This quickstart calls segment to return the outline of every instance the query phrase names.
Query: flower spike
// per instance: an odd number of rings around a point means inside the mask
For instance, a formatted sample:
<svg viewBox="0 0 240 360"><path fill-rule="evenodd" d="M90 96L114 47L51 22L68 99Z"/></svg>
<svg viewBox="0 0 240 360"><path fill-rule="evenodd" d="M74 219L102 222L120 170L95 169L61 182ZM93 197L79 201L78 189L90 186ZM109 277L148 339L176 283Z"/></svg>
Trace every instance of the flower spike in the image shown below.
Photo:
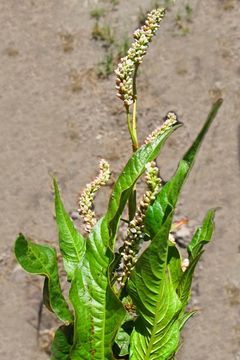
<svg viewBox="0 0 240 360"><path fill-rule="evenodd" d="M160 26L160 23L165 14L165 10L163 8L159 8L151 11L148 15L144 25L139 29L135 30L134 37L135 41L133 43L126 56L122 58L115 72L117 76L116 83L117 95L120 99L124 101L125 106L129 106L133 104L134 100L134 85L133 85L135 73L140 63L142 63L143 58L147 51L148 46L151 41L157 30Z"/></svg>
<svg viewBox="0 0 240 360"><path fill-rule="evenodd" d="M85 224L85 230L90 233L91 228L95 225L96 221L95 212L94 214L93 205L93 201L96 193L100 188L102 186L106 185L109 180L111 175L109 163L103 159L101 161L100 159L99 167L100 171L98 176L90 183L86 185L86 187L82 193L79 197L79 207L78 211L81 216L83 217Z"/></svg>

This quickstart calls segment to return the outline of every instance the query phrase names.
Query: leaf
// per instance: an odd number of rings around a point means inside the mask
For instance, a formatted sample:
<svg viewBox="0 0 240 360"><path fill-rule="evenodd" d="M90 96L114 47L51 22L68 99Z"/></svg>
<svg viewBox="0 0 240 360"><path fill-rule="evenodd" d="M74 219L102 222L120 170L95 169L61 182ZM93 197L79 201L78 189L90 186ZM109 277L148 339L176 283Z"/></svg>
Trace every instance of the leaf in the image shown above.
<svg viewBox="0 0 240 360"><path fill-rule="evenodd" d="M168 255L168 240L173 214L173 210L169 208L162 226L148 247L139 258L131 275L128 285L129 292L136 307L138 318L135 329L132 334L130 360L166 359L175 352L179 342L179 329L178 316L182 308L182 305L166 272Z"/></svg>
<svg viewBox="0 0 240 360"><path fill-rule="evenodd" d="M213 220L214 218L214 210L209 210L203 221L203 225L197 229L194 236L192 240L188 246L188 250L190 257L190 263L188 268L183 274L182 278L178 287L177 292L184 306L185 307L189 301L192 281L193 276L195 268L203 252L203 246L208 243L211 239L213 232L214 228L214 224Z"/></svg>
<svg viewBox="0 0 240 360"><path fill-rule="evenodd" d="M126 204L133 190L134 185L138 179L145 171L145 167L147 163L154 160L157 156L162 146L171 133L175 130L182 124L177 123L171 128L160 135L154 140L150 143L144 145L139 148L132 156L123 170L116 182L109 202L107 214L107 218L109 223L111 239L110 240L110 246L113 250L115 241L116 233L121 215Z"/></svg>
<svg viewBox="0 0 240 360"><path fill-rule="evenodd" d="M202 227L198 228L194 235L192 240L187 247L190 259L194 259L202 249L204 245L208 243L211 239L214 229L214 220L215 210L211 209L213 210L209 210L204 219Z"/></svg>
<svg viewBox="0 0 240 360"><path fill-rule="evenodd" d="M58 228L59 234L59 243L60 249L63 259L64 267L67 273L68 280L72 280L76 267L80 264L84 256L86 243L84 238L81 235L76 229L70 217L66 211L60 196L59 190L56 179L54 179L55 200L55 204L56 220Z"/></svg>
<svg viewBox="0 0 240 360"><path fill-rule="evenodd" d="M71 325L69 326L62 326L56 331L53 342L51 348L51 360L70 360L70 353L73 337L73 326Z"/></svg>
<svg viewBox="0 0 240 360"><path fill-rule="evenodd" d="M182 305L175 291L176 288L181 278L180 265L180 256L176 253L176 249L168 249L168 239L173 213L183 184L193 165L194 159L203 139L213 120L223 100L220 100L214 104L202 129L194 142L181 161L175 174L170 180L162 189L158 195L152 206L148 209L145 220L145 225L146 231L152 240L150 245L140 257L131 275L128 287L132 298L136 306L139 317L133 336L133 343L134 349L130 357L131 360L150 359L165 359L174 354L178 346L179 338L179 326L177 318L181 311ZM164 301L168 301L168 305L171 310L168 315L161 307ZM170 326L169 330L174 332L168 337L168 328L165 323L172 320L175 323ZM167 280L166 273L167 264L171 281ZM162 297L161 302L159 299L159 287L162 292ZM147 335L141 332L143 328L147 330ZM162 324L165 324L164 331L161 334ZM162 317L159 321L159 313L162 313Z"/></svg>
<svg viewBox="0 0 240 360"><path fill-rule="evenodd" d="M47 284L48 288L49 300L46 305L58 316L58 318L67 324L71 322L73 319L72 315L64 298L62 292L60 284L58 275L58 271L56 251L52 247L35 244L31 241L27 239L20 233L15 243L15 254L18 261L24 270L32 274L38 274L44 276L48 279Z"/></svg>
<svg viewBox="0 0 240 360"><path fill-rule="evenodd" d="M178 347L180 338L178 315L181 309L181 304L171 284L166 277L161 281L160 292L157 294L158 298L156 312L152 314L153 316L148 315L145 320L139 319L137 320L135 329L132 334L131 339L130 356L130 360L154 360L167 359L175 352ZM145 308L146 312L150 312L150 304ZM153 301L153 296L151 293L151 304Z"/></svg>
<svg viewBox="0 0 240 360"><path fill-rule="evenodd" d="M174 208L175 208L181 189L193 165L195 157L205 136L217 113L223 101L220 98L213 106L208 116L206 121L197 137L190 148L185 154L183 158L180 162L177 170L175 174L165 185L161 190L157 197L152 206L150 206L146 214L145 223L145 230L148 234L151 239L161 226L165 213L166 209L169 204Z"/></svg>
<svg viewBox="0 0 240 360"><path fill-rule="evenodd" d="M112 251L104 245L103 239L108 238L107 220L103 217L95 226L92 231L86 244L86 252L81 268L76 270L75 276L72 282L70 292L70 299L75 312L75 330L74 341L71 356L71 360L88 359L113 359L112 350L112 345L117 332L125 316L125 309L120 301L113 292L110 286L108 271L109 265L113 257Z"/></svg>

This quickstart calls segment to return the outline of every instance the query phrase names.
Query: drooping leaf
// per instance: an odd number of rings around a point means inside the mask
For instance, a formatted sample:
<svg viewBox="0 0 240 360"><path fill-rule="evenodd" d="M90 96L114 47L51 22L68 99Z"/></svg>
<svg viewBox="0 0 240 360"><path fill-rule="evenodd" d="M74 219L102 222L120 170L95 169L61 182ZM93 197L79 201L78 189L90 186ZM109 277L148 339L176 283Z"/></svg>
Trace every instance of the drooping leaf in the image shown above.
<svg viewBox="0 0 240 360"><path fill-rule="evenodd" d="M157 197L152 206L150 206L146 214L145 225L145 229L151 239L161 226L165 213L166 209L169 204L174 208L175 208L180 192L187 176L192 168L194 161L196 155L205 136L217 113L223 101L220 98L213 106L207 118L207 119L200 132L193 143L180 162L177 170L175 174L165 185L161 190Z"/></svg>
<svg viewBox="0 0 240 360"><path fill-rule="evenodd" d="M214 210L209 210L203 221L203 225L197 229L194 235L192 240L188 246L188 250L190 257L190 262L189 266L185 272L184 272L178 287L177 292L185 308L189 300L191 294L191 290L192 280L195 268L203 252L203 246L208 243L211 239L213 233L214 227L214 221L213 223L214 215Z"/></svg>
<svg viewBox="0 0 240 360"><path fill-rule="evenodd" d="M109 202L107 214L107 218L109 223L111 240L110 238L110 246L113 250L115 241L116 233L121 215L128 199L132 192L134 185L140 176L145 172L145 168L146 164L156 158L162 146L171 133L178 128L181 124L177 123L162 134L158 136L151 142L140 147L132 156L123 170L116 182Z"/></svg>
<svg viewBox="0 0 240 360"><path fill-rule="evenodd" d="M51 360L70 360L70 353L73 337L73 326L71 325L69 326L62 326L58 328L55 334L53 342L51 348Z"/></svg>
<svg viewBox="0 0 240 360"><path fill-rule="evenodd" d="M56 179L54 179L55 200L55 204L56 220L58 228L59 234L59 243L60 249L63 259L64 267L67 273L68 281L72 279L76 268L81 262L85 252L85 248L86 244L85 240L75 227L70 217L66 211L60 196L60 194Z"/></svg>
<svg viewBox="0 0 240 360"><path fill-rule="evenodd" d="M167 273L168 247L168 240L173 214L171 207L169 208L162 226L152 240L149 246L139 258L131 275L128 285L129 292L132 298L139 316L134 330L132 334L130 360L143 360L166 359L175 352L179 342L179 327L178 316L182 309L182 305L176 293L173 285Z"/></svg>
<svg viewBox="0 0 240 360"><path fill-rule="evenodd" d="M73 317L63 296L59 280L58 274L57 257L55 249L49 246L45 246L36 244L31 241L26 239L21 233L17 239L15 243L15 254L18 261L23 268L23 269L32 274L38 274L44 276L48 279L44 290L48 292L48 299L46 304L48 308L56 314L58 318L67 324L73 320Z"/></svg>

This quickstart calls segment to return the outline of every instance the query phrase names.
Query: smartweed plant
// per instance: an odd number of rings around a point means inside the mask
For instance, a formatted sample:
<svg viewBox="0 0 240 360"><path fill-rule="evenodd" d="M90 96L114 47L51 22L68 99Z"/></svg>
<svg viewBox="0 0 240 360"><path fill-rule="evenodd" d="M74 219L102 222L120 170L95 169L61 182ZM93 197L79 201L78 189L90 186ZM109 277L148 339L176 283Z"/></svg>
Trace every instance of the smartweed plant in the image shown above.
<svg viewBox="0 0 240 360"><path fill-rule="evenodd" d="M214 226L214 210L209 210L187 247L188 258L184 260L172 235L174 210L182 187L193 165L196 154L222 102L221 98L214 104L198 136L180 162L174 175L165 184L161 179L155 160L168 137L182 125L174 112L169 112L164 119L163 124L151 133L142 145L139 145L137 133L137 89L136 82L138 69L156 32L165 13L164 9L159 8L149 13L144 25L134 33L134 41L127 54L120 62L116 71L117 96L123 101L132 144L133 154L116 181L109 200L107 212L101 219L97 220L94 211L93 202L96 192L110 180L110 165L104 160L100 160L100 171L95 180L88 184L79 197L79 212L84 221L86 234L82 235L78 232L63 205L56 179L54 179L56 222L59 234L59 246L70 289L68 300L63 295L59 279L56 250L50 246L36 244L20 233L15 244L16 258L23 268L31 274L38 274L44 276L43 301L47 308L54 313L63 324L56 331L52 347L52 360L108 360L113 359L148 360L165 360L174 358L180 343L180 333L186 322L196 312L186 310L190 297L192 279L195 268L203 252L203 248L211 239ZM144 173L147 189L138 205L136 199L137 181ZM127 228L124 244L118 249L116 244L120 221L125 221ZM128 219L122 220L123 213L126 206L128 210Z"/></svg>

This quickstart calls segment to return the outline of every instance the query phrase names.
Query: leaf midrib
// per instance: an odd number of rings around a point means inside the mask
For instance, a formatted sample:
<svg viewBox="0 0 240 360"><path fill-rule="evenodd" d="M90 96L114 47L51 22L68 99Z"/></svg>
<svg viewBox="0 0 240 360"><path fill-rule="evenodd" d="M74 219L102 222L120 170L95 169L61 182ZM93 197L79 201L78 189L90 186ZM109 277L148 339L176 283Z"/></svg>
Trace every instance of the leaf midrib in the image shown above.
<svg viewBox="0 0 240 360"><path fill-rule="evenodd" d="M149 343L148 342L148 346L145 360L149 359L150 360L150 357L153 346L154 339L154 335L155 335L158 322L157 316L155 316L154 319L152 330ZM157 310L158 310L161 304L160 298L158 295L158 299L156 303L155 309L156 309L154 313L156 315L158 314ZM161 285L161 281L159 287L160 290ZM167 323L163 329L168 325ZM166 267L166 263L164 267L165 269ZM169 306L169 301L168 304Z"/></svg>
<svg viewBox="0 0 240 360"><path fill-rule="evenodd" d="M51 281L50 277L50 273L45 264L41 261L41 257L39 258L36 254L36 253L30 245L30 248L28 243L28 252L32 253L35 257L40 263L45 271L45 273L43 272L38 272L34 274L39 274L39 275L41 274L48 277L49 281Z"/></svg>
<svg viewBox="0 0 240 360"><path fill-rule="evenodd" d="M67 216L64 209L63 210L63 206L61 206L62 215L64 216L65 223L68 225L66 226L69 234L72 239L73 244L75 251L76 256L78 260L79 263L81 259L80 253L80 250L78 250L78 246L76 244L75 237L72 232L68 223L68 220L72 221L67 217ZM80 238L78 232L77 234L77 230L75 228L76 232L76 236ZM72 222L72 226L74 227L74 225Z"/></svg>

